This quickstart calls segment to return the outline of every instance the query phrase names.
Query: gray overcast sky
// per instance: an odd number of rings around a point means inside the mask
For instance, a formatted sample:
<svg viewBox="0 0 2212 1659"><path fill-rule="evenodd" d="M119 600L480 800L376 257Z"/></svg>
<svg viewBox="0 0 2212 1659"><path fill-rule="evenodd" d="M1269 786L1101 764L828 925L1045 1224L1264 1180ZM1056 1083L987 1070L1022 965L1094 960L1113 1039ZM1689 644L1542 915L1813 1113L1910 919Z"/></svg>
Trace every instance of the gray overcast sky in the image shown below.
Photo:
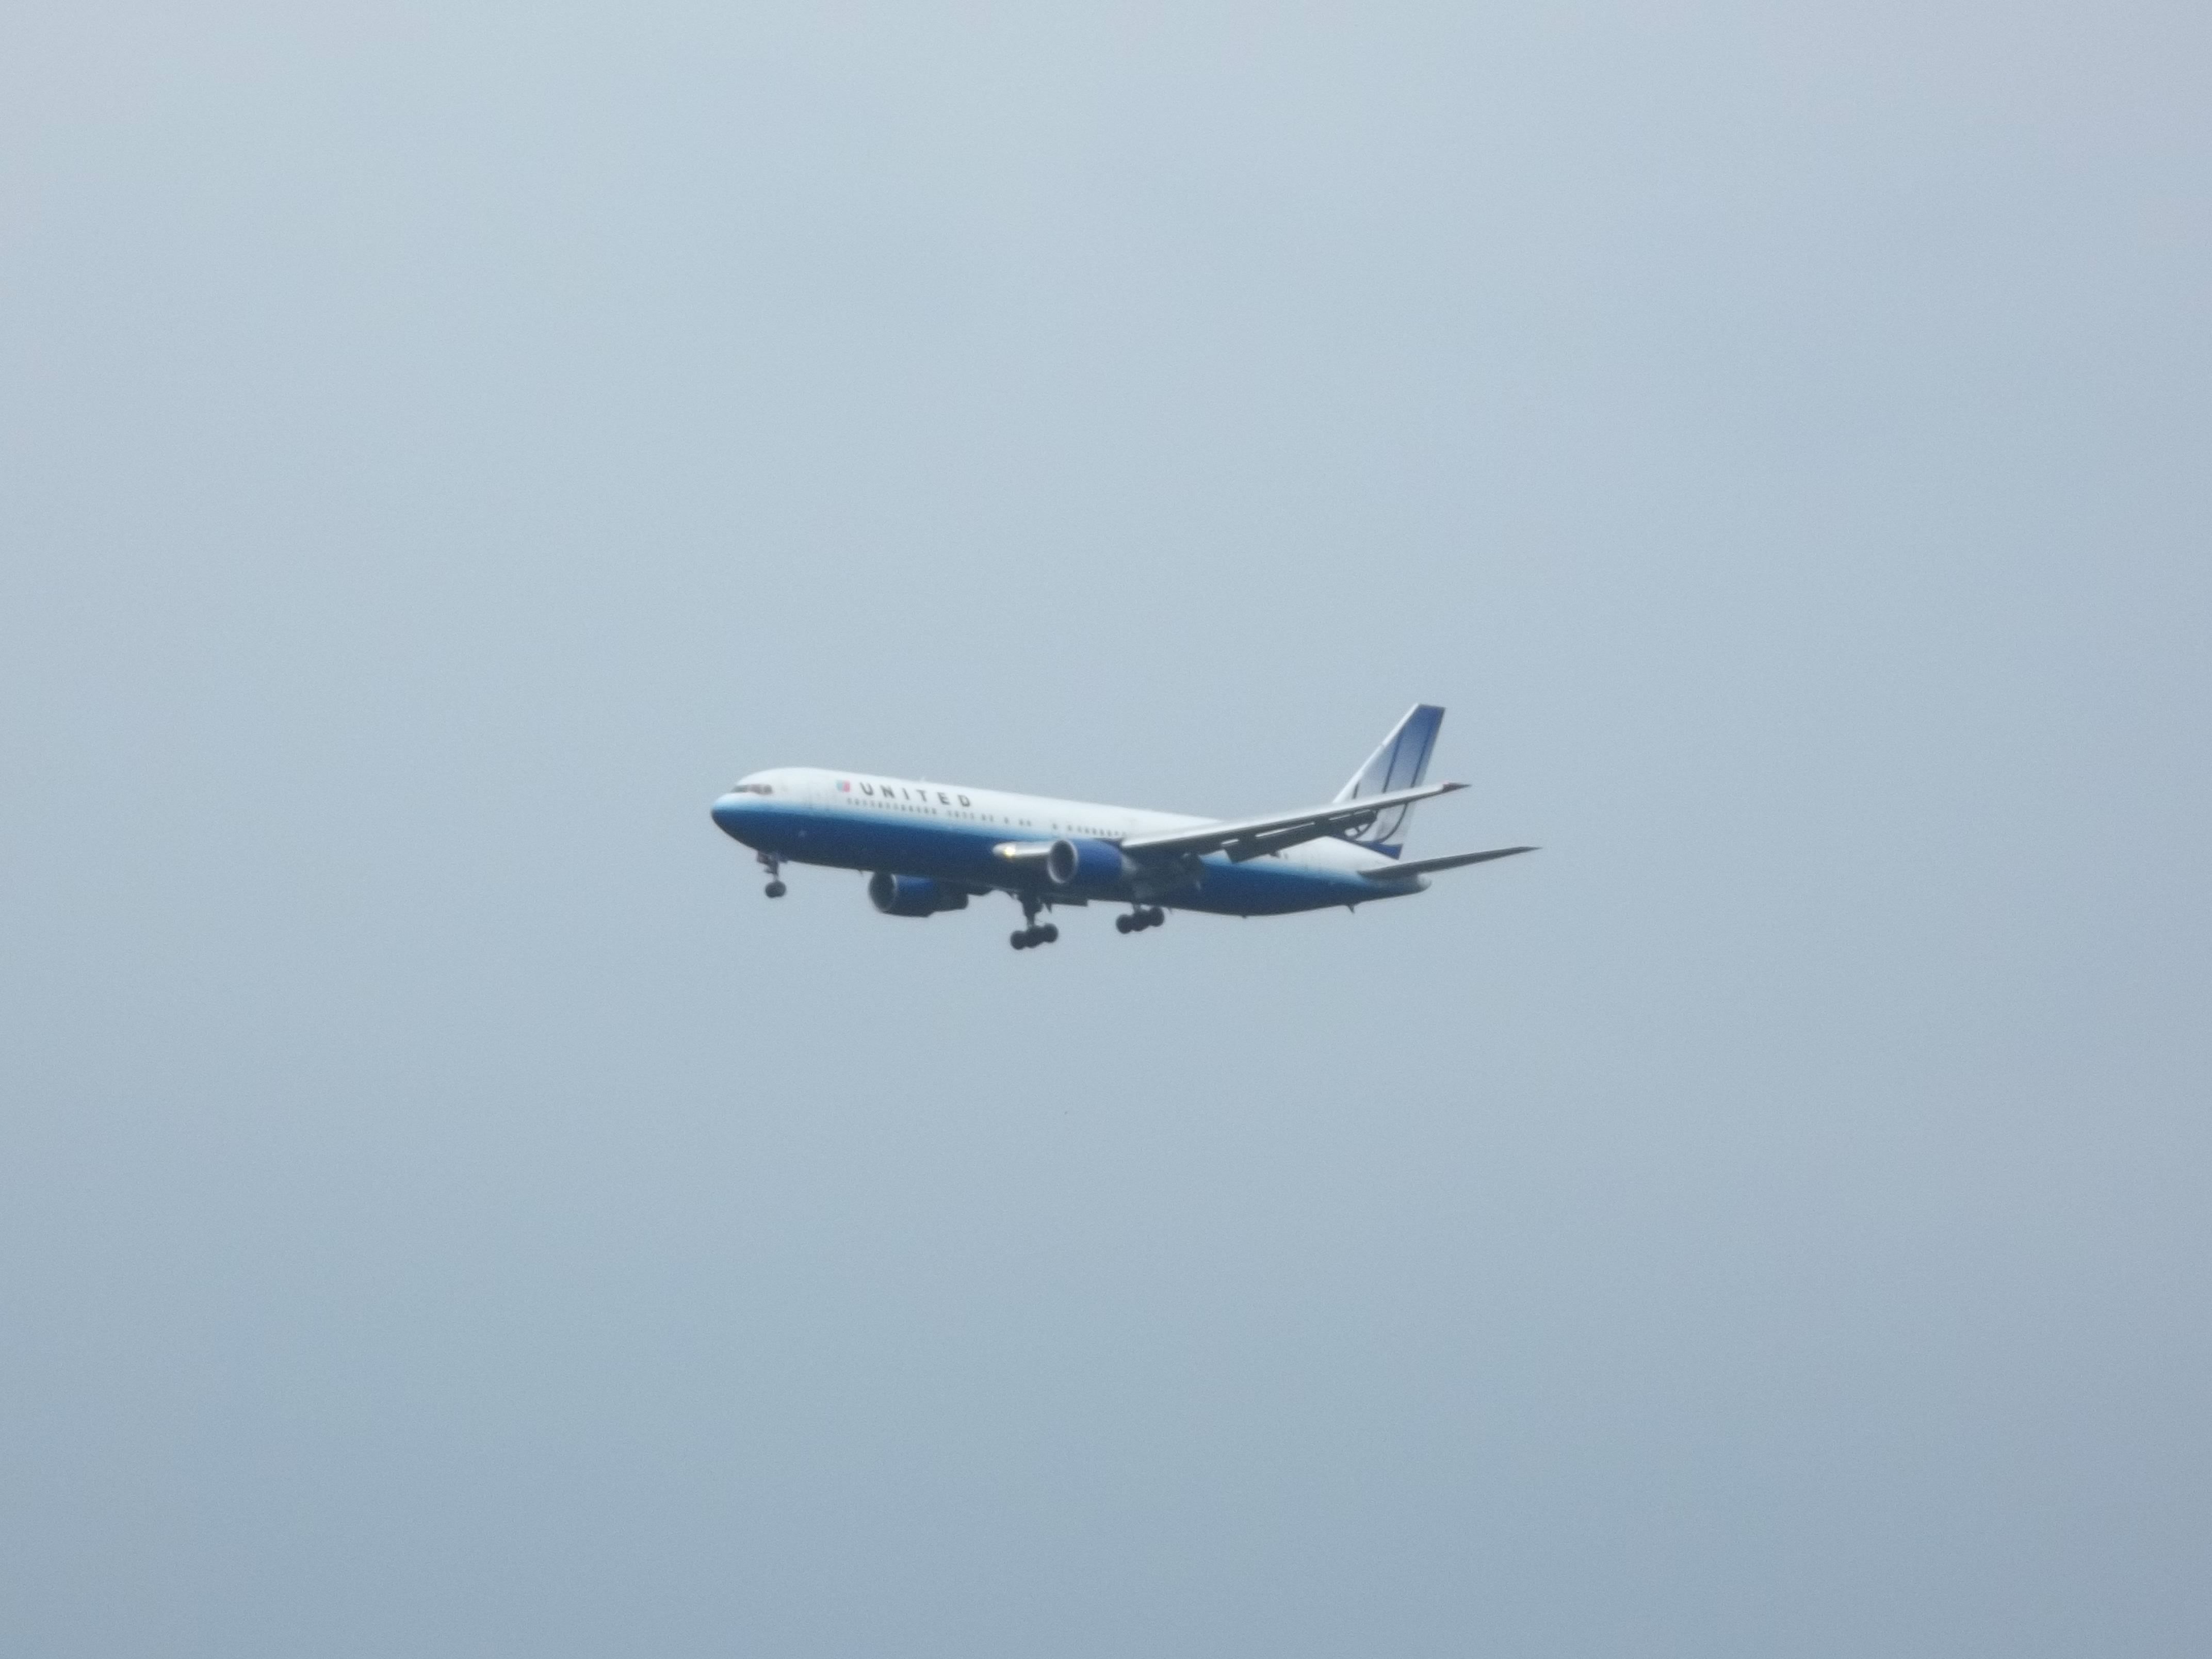
<svg viewBox="0 0 2212 1659"><path fill-rule="evenodd" d="M2196 1655L2212 1650L2211 879L2212 12L2188 4L1380 9L109 5L15 8L0 85L0 1648L27 1655ZM1187 917L1134 939L1079 911L1051 951L1010 952L1011 903L915 923L873 915L854 874L800 871L777 906L705 810L744 770L818 763L1229 814L1325 799L1412 701L1448 704L1437 769L1475 787L1416 817L1419 852L1537 841L1541 855L1449 876L1422 900L1267 923Z"/></svg>

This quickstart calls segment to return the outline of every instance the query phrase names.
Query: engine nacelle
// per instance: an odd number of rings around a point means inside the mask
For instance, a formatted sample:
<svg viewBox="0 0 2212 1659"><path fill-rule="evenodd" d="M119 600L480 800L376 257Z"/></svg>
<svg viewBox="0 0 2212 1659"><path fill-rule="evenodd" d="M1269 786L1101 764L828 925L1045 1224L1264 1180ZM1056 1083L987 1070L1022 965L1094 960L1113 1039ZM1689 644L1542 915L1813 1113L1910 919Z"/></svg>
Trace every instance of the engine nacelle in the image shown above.
<svg viewBox="0 0 2212 1659"><path fill-rule="evenodd" d="M878 912L895 916L925 917L938 912L966 908L969 896L965 890L928 878L896 875L888 872L879 872L872 876L868 886L869 897Z"/></svg>
<svg viewBox="0 0 2212 1659"><path fill-rule="evenodd" d="M1045 863L1046 876L1054 887L1073 894L1112 895L1119 892L1129 874L1129 862L1118 847L1103 841L1085 837L1071 837L1056 840L1048 849Z"/></svg>

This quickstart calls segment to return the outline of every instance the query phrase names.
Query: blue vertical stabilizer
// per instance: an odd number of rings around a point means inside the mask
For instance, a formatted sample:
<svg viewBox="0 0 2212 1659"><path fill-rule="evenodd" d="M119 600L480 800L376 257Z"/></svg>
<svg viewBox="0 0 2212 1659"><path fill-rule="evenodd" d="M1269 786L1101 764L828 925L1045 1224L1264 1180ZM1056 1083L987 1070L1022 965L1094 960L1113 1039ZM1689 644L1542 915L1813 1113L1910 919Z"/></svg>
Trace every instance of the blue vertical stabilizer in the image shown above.
<svg viewBox="0 0 2212 1659"><path fill-rule="evenodd" d="M1409 710L1334 799L1342 803L1422 784L1444 711L1440 706L1419 704ZM1344 837L1394 857L1398 856L1412 805L1407 804L1383 811L1366 829Z"/></svg>

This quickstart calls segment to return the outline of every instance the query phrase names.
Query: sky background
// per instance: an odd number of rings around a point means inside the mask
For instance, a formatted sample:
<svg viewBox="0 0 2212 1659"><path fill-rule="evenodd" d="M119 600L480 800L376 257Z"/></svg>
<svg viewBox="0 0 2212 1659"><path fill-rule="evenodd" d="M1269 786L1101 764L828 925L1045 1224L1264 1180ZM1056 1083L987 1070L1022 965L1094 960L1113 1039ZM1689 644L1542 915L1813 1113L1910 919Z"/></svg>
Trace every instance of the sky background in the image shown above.
<svg viewBox="0 0 2212 1659"><path fill-rule="evenodd" d="M2212 1650L2212 11L2190 3L1460 8L83 4L11 9L0 91L0 1642L15 1655L2199 1655ZM874 915L858 874L798 869L778 904L706 809L743 772L817 763L1228 815L1326 799L1414 700L1449 706L1434 770L1474 787L1416 815L1415 854L1534 841L1540 855L1443 877L1422 900L1268 922L1185 916L1135 939L1074 910L1050 950L1009 951L1010 902L917 922Z"/></svg>

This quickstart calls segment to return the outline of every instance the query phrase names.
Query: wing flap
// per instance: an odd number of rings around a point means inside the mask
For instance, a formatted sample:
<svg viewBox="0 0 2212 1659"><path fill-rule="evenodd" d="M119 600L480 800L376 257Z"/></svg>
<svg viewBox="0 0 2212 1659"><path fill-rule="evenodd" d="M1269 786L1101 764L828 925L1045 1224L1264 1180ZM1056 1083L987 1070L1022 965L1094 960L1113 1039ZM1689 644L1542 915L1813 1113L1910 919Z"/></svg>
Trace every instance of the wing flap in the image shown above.
<svg viewBox="0 0 2212 1659"><path fill-rule="evenodd" d="M1464 783L1449 782L1395 791L1286 813L1206 824L1156 835L1131 837L1120 842L1122 852L1137 858L1224 852L1237 863L1353 827L1390 808L1462 789Z"/></svg>

